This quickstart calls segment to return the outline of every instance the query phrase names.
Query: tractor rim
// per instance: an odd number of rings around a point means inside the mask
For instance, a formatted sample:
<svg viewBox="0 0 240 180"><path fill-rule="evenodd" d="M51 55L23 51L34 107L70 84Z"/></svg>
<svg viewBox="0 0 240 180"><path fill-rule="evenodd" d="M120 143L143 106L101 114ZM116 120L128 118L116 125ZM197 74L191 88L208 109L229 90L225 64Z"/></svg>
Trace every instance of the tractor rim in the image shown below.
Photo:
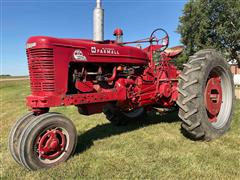
<svg viewBox="0 0 240 180"><path fill-rule="evenodd" d="M69 144L69 135L65 128L59 127L53 127L55 128L50 128L46 130L45 129L37 139L36 143L36 151L38 155L38 159L42 162L46 164L50 164L56 162L62 158L63 156L67 151Z"/></svg>
<svg viewBox="0 0 240 180"><path fill-rule="evenodd" d="M231 113L232 105L232 89L231 82L230 78L227 73L223 68L219 67L214 67L211 71L207 80L204 93L204 97L205 107L207 112L208 120L214 128L219 129L225 126L225 125L228 121L229 117Z"/></svg>

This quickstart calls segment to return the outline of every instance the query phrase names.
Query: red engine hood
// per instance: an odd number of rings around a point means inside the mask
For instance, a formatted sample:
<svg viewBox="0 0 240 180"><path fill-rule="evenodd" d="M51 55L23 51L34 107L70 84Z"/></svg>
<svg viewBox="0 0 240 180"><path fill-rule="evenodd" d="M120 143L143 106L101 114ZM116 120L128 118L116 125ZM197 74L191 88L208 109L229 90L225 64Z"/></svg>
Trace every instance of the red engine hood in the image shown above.
<svg viewBox="0 0 240 180"><path fill-rule="evenodd" d="M147 53L142 50L135 47L127 46L122 46L114 43L114 41L108 40L105 41L101 43L97 43L92 41L93 40L81 39L74 39L58 38L43 36L33 36L28 39L27 44L27 48L37 48L50 47L48 46L55 47L64 47L74 49L80 49L90 62L108 62L112 63L116 62L116 61L120 63L142 64L146 64L150 61L149 60Z"/></svg>

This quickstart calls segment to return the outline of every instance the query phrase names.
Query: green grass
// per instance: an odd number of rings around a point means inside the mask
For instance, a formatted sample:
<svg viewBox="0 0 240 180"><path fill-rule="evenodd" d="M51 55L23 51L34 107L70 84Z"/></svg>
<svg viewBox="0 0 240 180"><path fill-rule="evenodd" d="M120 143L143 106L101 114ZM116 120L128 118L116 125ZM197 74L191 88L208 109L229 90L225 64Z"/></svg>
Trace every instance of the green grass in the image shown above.
<svg viewBox="0 0 240 180"><path fill-rule="evenodd" d="M109 124L103 114L99 114L86 117L78 114L76 107L64 107L51 109L63 113L73 121L77 128L79 138L77 147L76 154L67 161L54 168L41 170L32 172L25 169L14 161L10 155L7 148L7 142L8 134L13 123L28 110L25 106L25 97L30 93L28 81L10 81L8 82L0 82L1 106L1 120L0 131L1 135L0 154L1 167L0 171L2 179L85 179L188 179L240 179L240 101L237 101L234 113L232 127L229 132L222 137L210 142L198 142L192 141L183 136L180 131L180 122L175 112L167 116L163 116L151 115L144 124L134 123L124 127L115 127Z"/></svg>
<svg viewBox="0 0 240 180"><path fill-rule="evenodd" d="M0 75L0 79L9 79L22 78L26 78L29 76L18 76L4 75Z"/></svg>

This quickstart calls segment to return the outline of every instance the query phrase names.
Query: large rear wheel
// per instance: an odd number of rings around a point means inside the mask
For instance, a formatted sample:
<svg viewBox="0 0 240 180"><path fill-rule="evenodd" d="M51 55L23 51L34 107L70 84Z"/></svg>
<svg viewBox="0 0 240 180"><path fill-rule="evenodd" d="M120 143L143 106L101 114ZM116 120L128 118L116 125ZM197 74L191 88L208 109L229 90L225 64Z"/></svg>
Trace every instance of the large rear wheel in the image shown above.
<svg viewBox="0 0 240 180"><path fill-rule="evenodd" d="M203 140L210 140L218 137L224 134L229 129L231 122L231 118L233 110L234 94L233 81L231 72L227 61L218 53L214 50L203 50L190 57L188 63L183 65L185 68L180 76L179 91L179 98L177 102L180 108L179 111L179 116L182 120L182 128L187 135L196 140L200 139Z"/></svg>

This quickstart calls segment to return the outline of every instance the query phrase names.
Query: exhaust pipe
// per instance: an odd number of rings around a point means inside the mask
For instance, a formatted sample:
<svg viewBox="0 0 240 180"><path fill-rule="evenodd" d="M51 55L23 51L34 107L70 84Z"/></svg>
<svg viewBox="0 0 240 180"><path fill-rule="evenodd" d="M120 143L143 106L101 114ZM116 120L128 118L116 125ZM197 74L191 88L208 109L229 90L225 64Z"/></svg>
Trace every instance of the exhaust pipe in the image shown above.
<svg viewBox="0 0 240 180"><path fill-rule="evenodd" d="M100 42L104 40L104 9L102 8L102 4L101 0L96 0L96 6L93 12L93 41L98 42Z"/></svg>

